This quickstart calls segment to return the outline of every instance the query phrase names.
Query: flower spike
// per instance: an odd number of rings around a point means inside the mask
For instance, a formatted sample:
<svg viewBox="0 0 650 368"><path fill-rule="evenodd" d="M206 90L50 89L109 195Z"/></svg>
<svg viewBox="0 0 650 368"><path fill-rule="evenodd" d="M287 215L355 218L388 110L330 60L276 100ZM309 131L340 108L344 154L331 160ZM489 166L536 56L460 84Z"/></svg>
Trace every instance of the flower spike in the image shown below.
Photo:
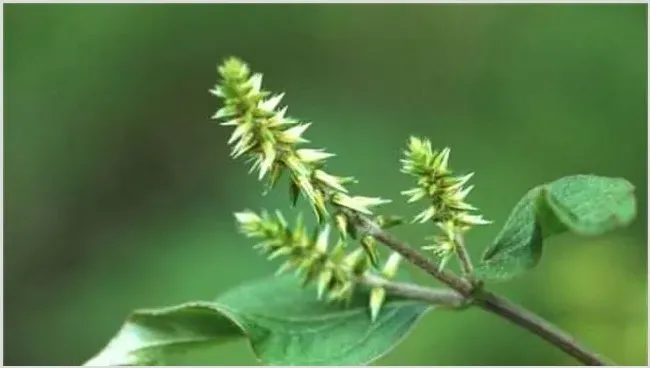
<svg viewBox="0 0 650 368"><path fill-rule="evenodd" d="M217 68L221 80L210 92L222 100L223 104L212 117L223 125L234 128L227 142L231 147L231 155L234 159L244 156L252 163L250 168L251 172L256 172L259 180L268 180L264 193L273 188L284 171L290 172L290 199L294 206L300 194L308 201L320 224L331 217L327 206L342 207L359 214L372 215L372 207L389 202L385 199L349 195L346 185L354 182L354 178L336 176L329 173L324 168L326 161L334 155L322 149L308 148L300 146L309 142L304 136L311 124L287 117L287 106L282 106L285 93L273 94L263 88L263 74L252 73L247 64L236 58L228 58ZM338 229L344 235L343 229L339 224ZM368 257L374 258L374 254L368 252Z"/></svg>
<svg viewBox="0 0 650 368"><path fill-rule="evenodd" d="M441 151L434 151L429 140L410 136L402 161L402 172L415 177L417 181L417 187L402 192L408 199L409 203L425 200L429 203L427 207L414 217L413 223L423 223L431 221L442 229L444 235L433 237L433 245L426 245L423 249L432 251L437 256L441 258L441 268L454 255L458 247L456 234L464 232L476 225L490 224L482 216L469 213L478 209L465 201L474 186L465 186L474 173L461 176L453 176L449 164L451 149L445 148Z"/></svg>

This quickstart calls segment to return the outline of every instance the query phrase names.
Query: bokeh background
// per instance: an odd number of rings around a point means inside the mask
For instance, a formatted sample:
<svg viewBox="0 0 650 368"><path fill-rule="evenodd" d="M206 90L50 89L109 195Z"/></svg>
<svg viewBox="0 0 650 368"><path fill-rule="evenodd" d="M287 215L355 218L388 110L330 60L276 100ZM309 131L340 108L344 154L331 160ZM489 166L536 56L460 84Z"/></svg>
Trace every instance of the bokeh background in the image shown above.
<svg viewBox="0 0 650 368"><path fill-rule="evenodd" d="M494 287L581 338L588 345L623 365L647 364L647 254L646 5L135 5L9 5L4 7L4 154L5 160L4 287L5 365L77 365L101 349L132 309L210 298L238 284L271 274L277 265L264 261L236 231L231 213L244 208L279 208L289 211L286 190L261 197L262 188L241 161L231 161L225 141L230 131L209 121L219 104L207 91L216 81L216 65L229 55L239 56L265 75L265 86L275 91L286 91L290 115L315 122L307 136L318 146L339 154L329 164L334 173L357 176L356 193L395 199L384 211L411 216L420 208L406 205L398 192L411 186L411 180L398 172L401 150L410 134L427 135L437 147L452 146L452 166L459 172L476 171L471 201L488 217L500 225L520 196L533 186L568 174L587 173L626 177L638 187L639 217L632 227L598 238L557 237L550 241L540 266L520 279ZM403 342L376 365L540 365L576 363L535 336L484 312L471 310L463 313L430 313ZM243 340L179 361L184 364L253 365L257 363ZM498 224L473 230L467 239L476 258L498 231ZM419 246L431 229L420 226L397 229L396 234ZM415 271L414 277L423 283L434 283Z"/></svg>

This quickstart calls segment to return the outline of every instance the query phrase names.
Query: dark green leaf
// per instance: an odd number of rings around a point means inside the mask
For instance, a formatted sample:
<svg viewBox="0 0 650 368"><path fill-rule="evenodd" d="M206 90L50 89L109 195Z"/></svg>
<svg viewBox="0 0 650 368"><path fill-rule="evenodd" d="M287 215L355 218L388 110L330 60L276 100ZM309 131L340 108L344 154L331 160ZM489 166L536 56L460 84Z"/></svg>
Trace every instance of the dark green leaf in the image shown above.
<svg viewBox="0 0 650 368"><path fill-rule="evenodd" d="M578 175L562 178L550 183L531 189L517 204L493 243L483 254L481 263L476 270L476 276L485 279L509 279L535 266L541 257L543 241L551 236L566 232L570 232L581 235L598 235L630 224L636 214L636 204L634 196L634 186L625 179L604 177L589 175Z"/></svg>
<svg viewBox="0 0 650 368"><path fill-rule="evenodd" d="M375 323L370 322L367 291L358 290L348 306L317 301L315 287L301 288L300 281L292 276L282 276L242 286L223 295L214 302L195 302L167 308L137 311L132 314L114 339L98 354L85 365L144 365L163 364L169 355L218 344L240 337L247 337L255 354L265 365L353 365L366 364L391 350L408 332L421 315L431 307L417 302L393 299L388 299Z"/></svg>

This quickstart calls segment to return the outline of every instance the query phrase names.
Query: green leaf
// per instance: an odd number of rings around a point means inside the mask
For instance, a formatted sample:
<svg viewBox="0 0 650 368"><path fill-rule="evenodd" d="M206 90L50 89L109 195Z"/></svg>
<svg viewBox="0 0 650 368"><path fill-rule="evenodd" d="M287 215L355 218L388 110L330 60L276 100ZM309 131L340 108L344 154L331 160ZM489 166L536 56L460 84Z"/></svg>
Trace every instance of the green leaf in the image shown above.
<svg viewBox="0 0 650 368"><path fill-rule="evenodd" d="M586 236L596 236L630 224L636 215L636 203L634 195L634 186L625 179L604 177L591 175L576 175L559 179L550 183L533 188L520 200L511 213L504 226L490 247L483 254L481 263L476 269L476 276L483 279L503 280L511 278L535 266L541 257L543 241L554 235L569 232Z"/></svg>
<svg viewBox="0 0 650 368"><path fill-rule="evenodd" d="M101 352L84 365L162 365L170 355L219 344L241 337L247 337L254 353L262 363L270 365L364 365L390 351L410 330L416 321L431 307L418 302L388 298L375 323L370 321L367 291L357 290L349 305L328 303L316 300L316 291L314 287L301 288L299 279L289 275L256 282L239 287L223 295L213 302L194 302L166 308L135 311L114 338Z"/></svg>
<svg viewBox="0 0 650 368"><path fill-rule="evenodd" d="M633 185L625 179L600 177L584 175L578 175L557 180L549 185L547 201L561 222L565 224L572 232L583 235L599 235L630 224L636 215L636 204Z"/></svg>

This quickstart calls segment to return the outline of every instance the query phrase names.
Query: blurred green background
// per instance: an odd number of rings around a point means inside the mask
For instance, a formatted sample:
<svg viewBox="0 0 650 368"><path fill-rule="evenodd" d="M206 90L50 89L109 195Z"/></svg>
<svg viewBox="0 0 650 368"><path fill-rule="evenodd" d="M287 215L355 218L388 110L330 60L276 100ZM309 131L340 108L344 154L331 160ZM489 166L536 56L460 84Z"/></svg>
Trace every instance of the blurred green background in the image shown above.
<svg viewBox="0 0 650 368"><path fill-rule="evenodd" d="M525 276L494 288L583 339L587 345L624 365L647 364L647 254L646 5L15 5L4 6L5 148L5 214L4 235L5 365L77 365L101 349L132 309L210 298L240 283L271 274L277 265L265 262L237 232L231 213L244 208L289 208L285 189L262 198L262 188L241 161L231 161L225 141L231 131L209 121L219 104L207 91L216 81L216 65L229 55L239 56L265 75L265 85L273 91L286 91L290 115L315 122L307 134L314 144L339 154L329 164L334 174L357 176L355 193L395 199L384 211L412 216L420 207L406 205L398 192L411 186L411 180L398 172L401 150L410 134L427 135L437 147L452 146L452 166L459 172L476 171L471 201L498 225L479 228L468 234L472 254L477 258L521 195L533 186L568 174L585 173L626 177L638 187L639 217L633 226L601 238L558 237L549 243L541 265ZM430 313L404 342L375 364L390 365L547 365L576 363L542 340L479 309L460 313ZM185 364L256 365L244 340L180 361ZM431 229L420 226L397 229L396 234L419 246ZM418 273L413 273L419 282L432 282Z"/></svg>

